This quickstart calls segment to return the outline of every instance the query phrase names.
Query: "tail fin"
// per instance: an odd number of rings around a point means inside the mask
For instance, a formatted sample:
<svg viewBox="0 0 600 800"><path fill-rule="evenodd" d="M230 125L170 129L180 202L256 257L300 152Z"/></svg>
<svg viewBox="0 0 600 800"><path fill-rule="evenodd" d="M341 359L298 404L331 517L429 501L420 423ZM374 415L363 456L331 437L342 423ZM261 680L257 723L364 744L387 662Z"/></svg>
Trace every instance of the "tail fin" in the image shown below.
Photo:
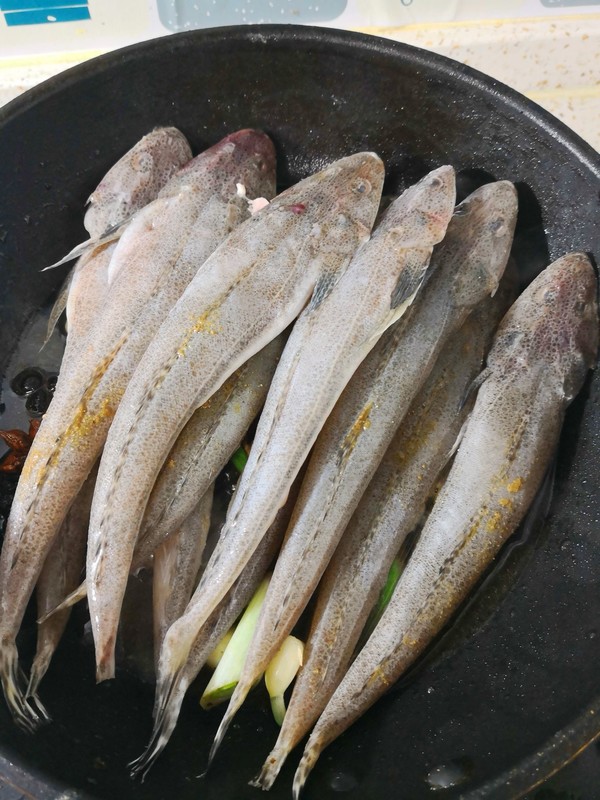
<svg viewBox="0 0 600 800"><path fill-rule="evenodd" d="M49 718L44 708L37 697L33 696L34 703L37 707L37 711L30 705L25 696L25 692L21 687L25 685L24 677L18 666L18 655L16 646L14 642L3 642L0 646L0 677L6 702L16 724L23 730L30 733L34 732L41 724Z"/></svg>

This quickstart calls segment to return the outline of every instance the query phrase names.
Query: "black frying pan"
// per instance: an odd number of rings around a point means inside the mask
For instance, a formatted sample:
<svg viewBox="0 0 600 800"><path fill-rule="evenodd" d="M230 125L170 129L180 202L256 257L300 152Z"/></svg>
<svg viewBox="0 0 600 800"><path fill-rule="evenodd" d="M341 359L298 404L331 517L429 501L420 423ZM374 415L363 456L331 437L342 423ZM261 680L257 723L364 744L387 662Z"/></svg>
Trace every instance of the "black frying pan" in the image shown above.
<svg viewBox="0 0 600 800"><path fill-rule="evenodd" d="M453 61L385 40L324 29L268 26L220 29L176 35L118 51L66 72L0 110L0 355L4 369L28 320L54 294L65 272L38 273L83 238L82 205L104 172L131 144L155 125L179 125L197 150L239 127L260 126L273 136L280 157L279 180L285 186L335 158L366 147L378 151L388 164L388 190L395 191L437 165L452 163L458 171L461 196L492 177L516 181L521 204L514 254L524 283L550 260L574 248L600 254L599 196L600 160L595 152L554 118L507 88ZM338 798L419 800L431 796L427 776L443 765L459 784L440 793L444 798L514 798L562 765L598 733L598 589L600 578L600 496L596 479L600 450L599 380L594 376L569 411L558 457L554 494L546 523L537 511L448 634L417 669L324 754L307 787L306 800ZM44 696L56 722L30 739L18 732L0 706L0 749L12 778L35 797L64 797L232 800L259 797L246 783L257 771L277 734L264 700L255 695L238 717L208 778L199 779L220 714L204 715L191 697L170 745L144 784L130 782L125 765L145 746L150 728L152 691L126 675L96 688L90 652L82 648L77 624L46 679ZM270 796L288 799L295 759L291 758ZM25 650L35 626L24 629Z"/></svg>

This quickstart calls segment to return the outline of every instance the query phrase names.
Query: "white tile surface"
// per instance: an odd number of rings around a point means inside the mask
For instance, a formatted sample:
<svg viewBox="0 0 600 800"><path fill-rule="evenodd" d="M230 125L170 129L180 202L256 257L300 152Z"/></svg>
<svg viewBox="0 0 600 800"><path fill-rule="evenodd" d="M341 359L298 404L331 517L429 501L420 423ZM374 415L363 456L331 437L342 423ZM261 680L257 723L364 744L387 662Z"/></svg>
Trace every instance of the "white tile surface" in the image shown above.
<svg viewBox="0 0 600 800"><path fill-rule="evenodd" d="M454 24L370 29L375 33L440 53L469 65L520 91L558 117L600 151L600 15L597 16L564 18L560 21L539 19L516 22L480 22L475 25Z"/></svg>

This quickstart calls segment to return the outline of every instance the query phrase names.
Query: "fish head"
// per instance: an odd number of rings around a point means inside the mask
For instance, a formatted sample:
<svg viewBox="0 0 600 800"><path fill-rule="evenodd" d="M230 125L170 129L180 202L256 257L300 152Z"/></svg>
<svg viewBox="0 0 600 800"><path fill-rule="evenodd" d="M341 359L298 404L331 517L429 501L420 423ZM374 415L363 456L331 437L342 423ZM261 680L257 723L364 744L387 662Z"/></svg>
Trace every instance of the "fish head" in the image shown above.
<svg viewBox="0 0 600 800"><path fill-rule="evenodd" d="M84 225L92 238L99 237L109 230L123 223L130 217L134 210L143 206L152 200L178 170L191 159L192 155L189 144L183 134L176 127L156 128L141 139L109 170L88 200L88 206L84 219Z"/></svg>
<svg viewBox="0 0 600 800"><path fill-rule="evenodd" d="M564 395L568 402L578 393L588 370L595 365L597 356L599 331L597 296L597 280L592 264L585 253L570 253L550 265L531 285L532 303L539 307L539 321L536 327L536 342L562 382Z"/></svg>
<svg viewBox="0 0 600 800"><path fill-rule="evenodd" d="M425 177L409 188L389 206L382 217L377 229L382 233L390 232L395 235L403 248L431 248L443 239L454 209L456 194L455 171L451 166L443 166L428 173Z"/></svg>
<svg viewBox="0 0 600 800"><path fill-rule="evenodd" d="M368 240L379 207L385 174L383 162L377 154L372 152L360 152L336 161L314 176L315 208L320 209L319 222L330 229L330 233L337 234L344 238L349 235L356 236L358 245ZM308 211L309 201L303 204Z"/></svg>
<svg viewBox="0 0 600 800"><path fill-rule="evenodd" d="M502 320L495 342L496 361L508 372L531 368L541 364L545 375L568 402L577 394L589 369L594 366L597 357L599 330L596 275L589 259L584 253L569 253L553 263L540 273L521 295Z"/></svg>
<svg viewBox="0 0 600 800"><path fill-rule="evenodd" d="M260 197L269 200L274 197L276 190L276 155L273 143L269 136L262 131L251 129L243 129L227 136L220 143L221 149L233 145L232 158L232 173L237 169L237 184L241 184L245 189L246 197L254 199Z"/></svg>
<svg viewBox="0 0 600 800"><path fill-rule="evenodd" d="M499 181L484 185L476 190L456 207L449 230L449 246L462 253L461 242L471 241L472 245L457 264L452 287L453 301L456 307L472 308L486 297L495 294L509 258L517 216L518 205L516 188L510 181Z"/></svg>
<svg viewBox="0 0 600 800"><path fill-rule="evenodd" d="M205 196L216 195L228 202L232 199L248 213L247 199L262 196L271 199L275 192L275 152L273 144L269 137L261 131L245 129L230 134L192 159L179 170L159 194L160 199L175 197L186 191L191 191Z"/></svg>

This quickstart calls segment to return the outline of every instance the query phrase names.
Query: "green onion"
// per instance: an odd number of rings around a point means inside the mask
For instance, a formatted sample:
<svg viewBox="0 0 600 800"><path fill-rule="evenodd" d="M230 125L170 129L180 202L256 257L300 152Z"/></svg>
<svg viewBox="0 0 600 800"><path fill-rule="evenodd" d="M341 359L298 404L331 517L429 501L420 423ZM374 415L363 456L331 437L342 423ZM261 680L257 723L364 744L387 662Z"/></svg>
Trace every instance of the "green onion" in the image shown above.
<svg viewBox="0 0 600 800"><path fill-rule="evenodd" d="M371 612L361 635L361 641L360 648L366 642L377 625L391 598L397 583L404 568L406 561L397 557L392 563L385 584L381 590L377 601Z"/></svg>
<svg viewBox="0 0 600 800"><path fill-rule="evenodd" d="M230 460L236 470L241 474L245 467L248 460L248 455L243 447L239 447L233 455Z"/></svg>
<svg viewBox="0 0 600 800"><path fill-rule="evenodd" d="M200 705L205 709L210 708L229 698L238 682L249 647L254 633L260 612L268 587L270 579L270 575L263 580L240 619L222 656L200 700Z"/></svg>
<svg viewBox="0 0 600 800"><path fill-rule="evenodd" d="M288 636L284 641L279 650L269 664L265 673L265 683L270 696L273 715L278 725L282 724L286 709L284 698L284 693L295 677L303 662L304 643L293 636Z"/></svg>
<svg viewBox="0 0 600 800"><path fill-rule="evenodd" d="M206 664L209 667L214 670L218 665L232 637L235 627L235 626L227 632L216 646L207 659Z"/></svg>

